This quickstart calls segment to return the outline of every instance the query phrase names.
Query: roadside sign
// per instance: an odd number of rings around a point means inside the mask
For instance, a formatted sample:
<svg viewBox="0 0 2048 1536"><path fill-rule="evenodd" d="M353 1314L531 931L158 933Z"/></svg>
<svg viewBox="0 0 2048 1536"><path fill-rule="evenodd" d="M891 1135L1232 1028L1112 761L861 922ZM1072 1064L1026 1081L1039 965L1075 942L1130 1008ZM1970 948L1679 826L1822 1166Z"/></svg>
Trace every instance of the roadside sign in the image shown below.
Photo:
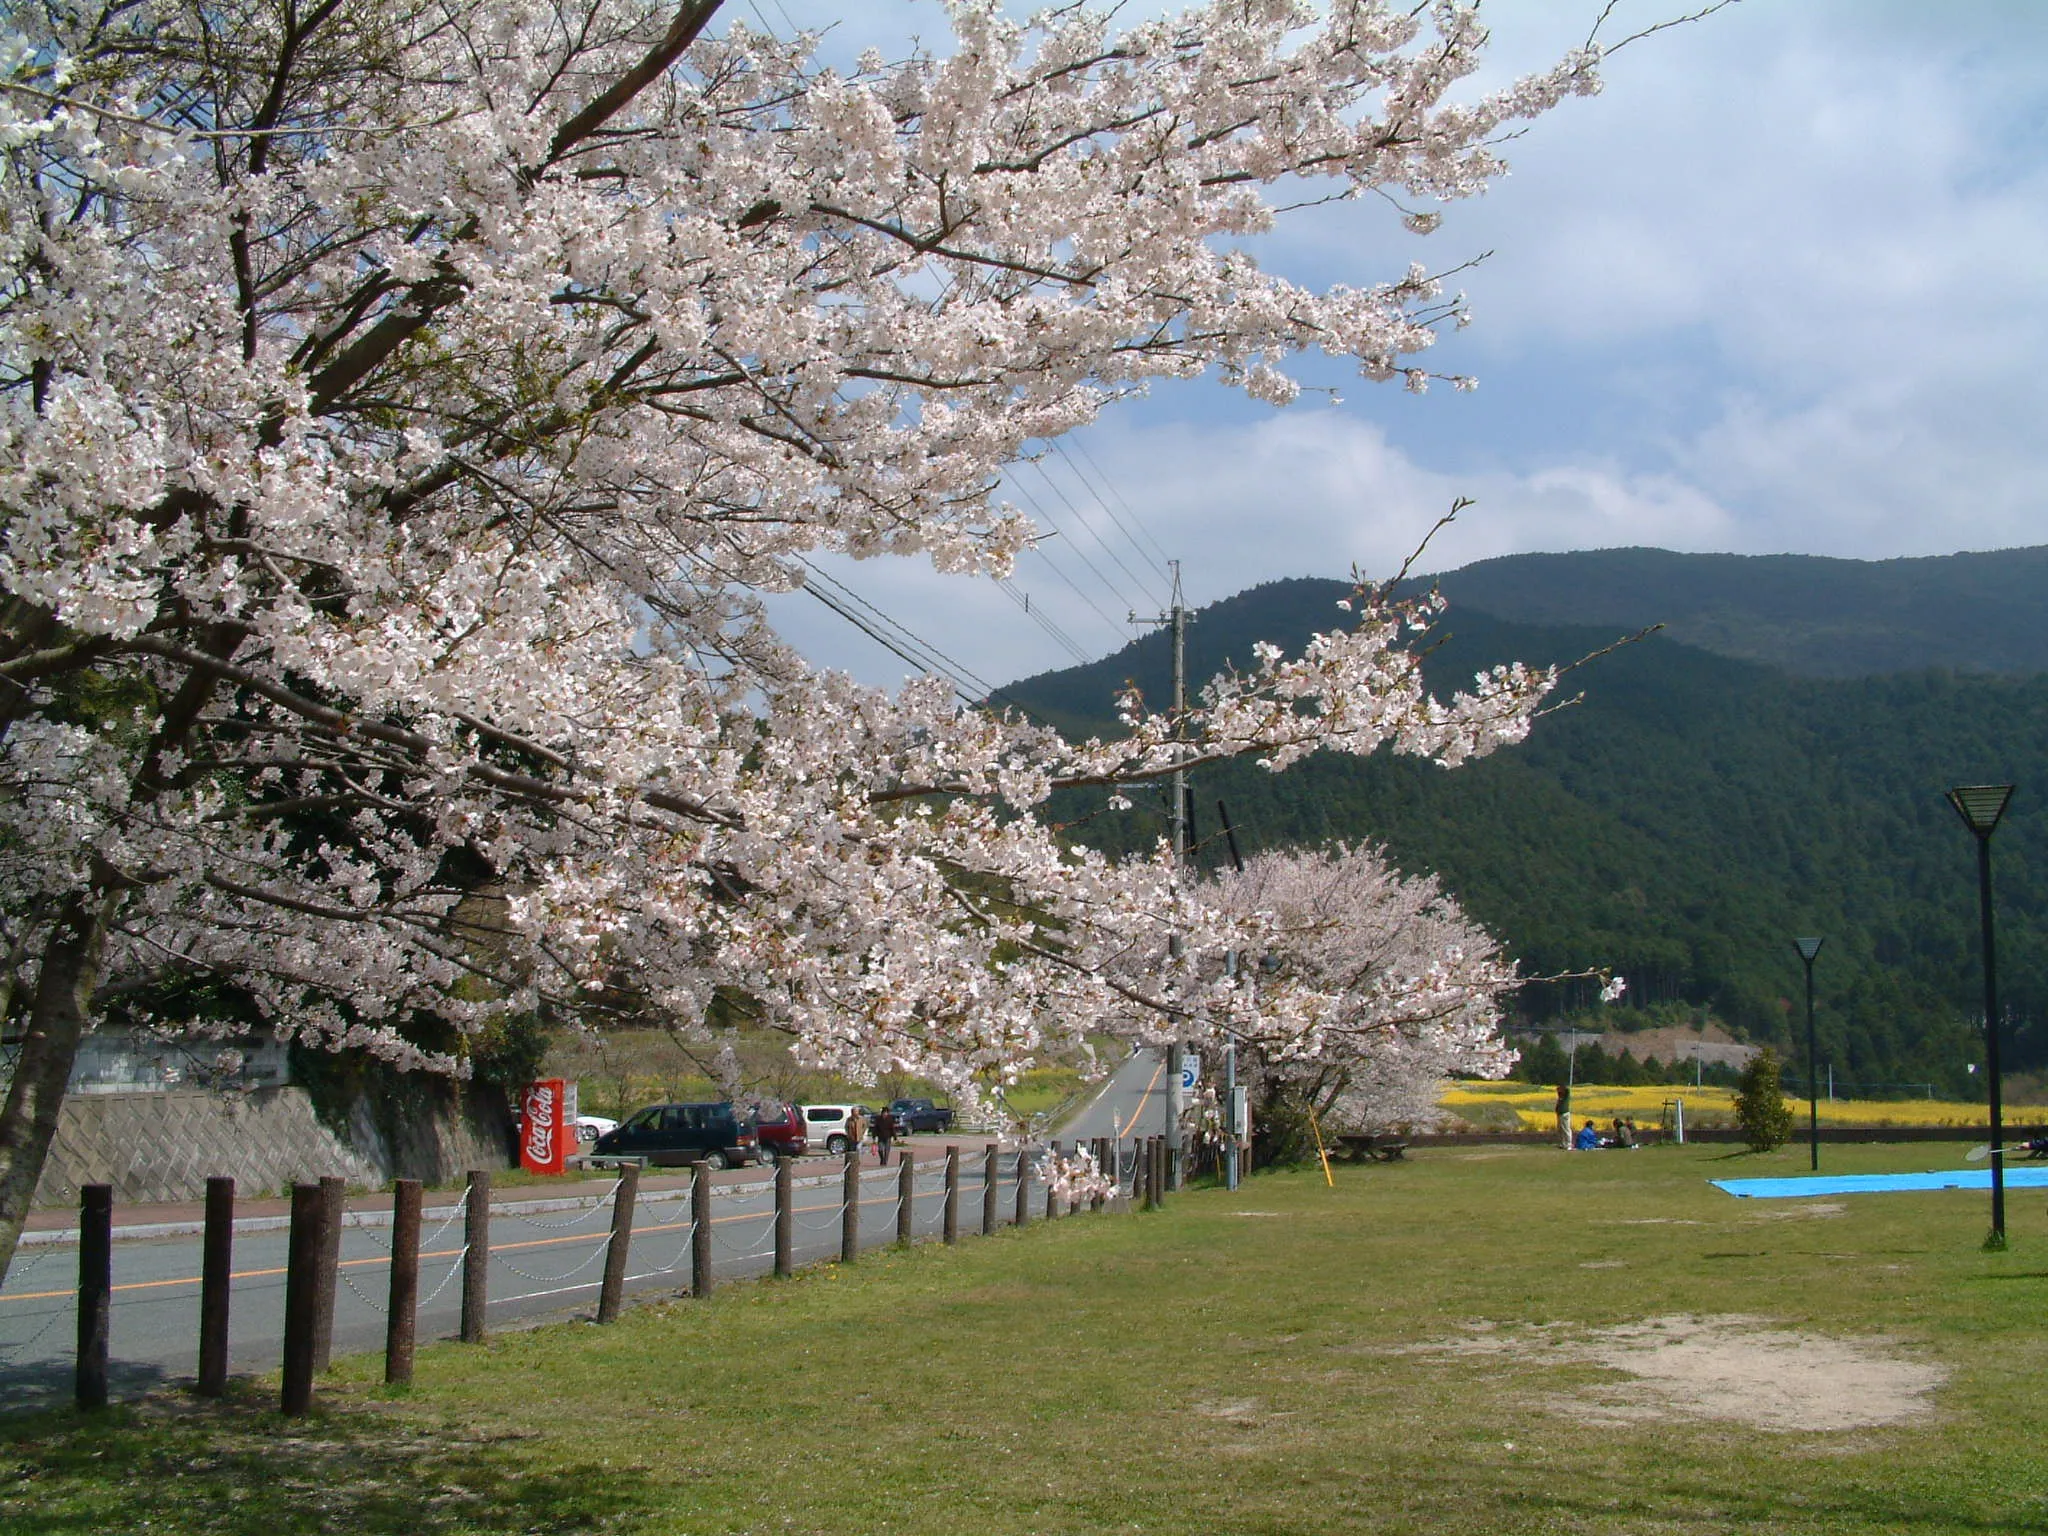
<svg viewBox="0 0 2048 1536"><path fill-rule="evenodd" d="M1192 1051L1183 1053L1181 1069L1181 1087L1184 1093L1192 1093L1200 1080L1201 1062L1199 1054Z"/></svg>

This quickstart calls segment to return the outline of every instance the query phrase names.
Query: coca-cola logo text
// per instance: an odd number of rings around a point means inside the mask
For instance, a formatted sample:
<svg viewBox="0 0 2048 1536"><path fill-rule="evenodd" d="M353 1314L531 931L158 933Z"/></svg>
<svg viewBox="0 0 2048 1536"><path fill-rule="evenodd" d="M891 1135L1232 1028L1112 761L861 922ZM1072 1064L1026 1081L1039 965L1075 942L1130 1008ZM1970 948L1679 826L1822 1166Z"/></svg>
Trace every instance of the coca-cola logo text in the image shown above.
<svg viewBox="0 0 2048 1536"><path fill-rule="evenodd" d="M526 1134L526 1156L532 1163L543 1165L552 1164L555 1156L556 1108L555 1094L552 1084L534 1084L528 1091L525 1106Z"/></svg>

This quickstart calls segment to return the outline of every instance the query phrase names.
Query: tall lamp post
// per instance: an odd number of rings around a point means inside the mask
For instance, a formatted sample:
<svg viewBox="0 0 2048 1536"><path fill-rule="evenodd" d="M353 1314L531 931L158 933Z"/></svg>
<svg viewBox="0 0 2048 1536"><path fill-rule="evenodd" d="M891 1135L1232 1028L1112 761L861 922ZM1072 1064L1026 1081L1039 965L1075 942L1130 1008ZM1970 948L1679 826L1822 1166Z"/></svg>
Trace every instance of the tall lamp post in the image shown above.
<svg viewBox="0 0 2048 1536"><path fill-rule="evenodd" d="M2005 1248L2001 1075L1990 864L1990 839L2006 808L2014 785L1959 786L1949 790L1946 797L1977 839L1984 988L1984 1017L1991 1156L1992 1224L1986 1247Z"/></svg>
<svg viewBox="0 0 2048 1536"><path fill-rule="evenodd" d="M1795 947L1804 964L1806 989L1807 1074L1809 1081L1809 1119L1811 1170L1818 1171L1817 1055L1816 1051L1813 966L1825 940L1820 937L1802 937L1794 940Z"/></svg>

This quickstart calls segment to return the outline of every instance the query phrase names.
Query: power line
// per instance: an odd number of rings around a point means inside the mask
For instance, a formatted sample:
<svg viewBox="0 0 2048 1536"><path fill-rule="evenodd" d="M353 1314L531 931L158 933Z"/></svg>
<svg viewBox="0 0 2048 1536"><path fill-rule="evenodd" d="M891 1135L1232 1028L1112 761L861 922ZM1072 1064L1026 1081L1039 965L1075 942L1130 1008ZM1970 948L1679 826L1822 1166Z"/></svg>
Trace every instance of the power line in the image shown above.
<svg viewBox="0 0 2048 1536"><path fill-rule="evenodd" d="M993 691L987 682L848 587L807 562L806 589L823 604L903 660L923 671L946 677L962 700L973 702ZM964 683L980 691L971 694ZM869 619L854 609L864 609Z"/></svg>
<svg viewBox="0 0 2048 1536"><path fill-rule="evenodd" d="M1031 546L1030 552L1042 560L1048 569L1117 634L1119 647L1128 641L1123 628L1088 595L1061 566L1046 553L1045 542L1041 540ZM1013 482L1007 487L1024 501L1042 524L1053 529L1055 536L1059 531L1032 493L1021 485Z"/></svg>
<svg viewBox="0 0 2048 1536"><path fill-rule="evenodd" d="M1038 626L1077 662L1086 665L1095 660L1053 620L1044 611L1042 605L1035 609L1031 604L1030 595L1008 578L1000 578L997 584Z"/></svg>
<svg viewBox="0 0 2048 1536"><path fill-rule="evenodd" d="M1122 589L1109 579L1088 555L1078 540L1069 536L1069 545L1088 569L1120 605L1128 609L1136 606ZM1077 526L1087 528L1082 514L1059 484L1051 477L1039 460L1026 460L1072 515ZM1145 583L1134 575L1110 547L1103 545L1104 550L1137 585L1140 592L1149 600L1153 596L1145 591ZM1055 532L1065 533L1054 524Z"/></svg>
<svg viewBox="0 0 2048 1536"><path fill-rule="evenodd" d="M1073 444L1074 449L1088 464L1105 487L1151 546L1152 553L1146 556L1160 572L1165 577L1165 564L1170 563L1170 558L1135 509L1124 499L1112 480L1093 458L1084 442L1077 437ZM1064 444L1057 445L1064 453Z"/></svg>
<svg viewBox="0 0 2048 1536"><path fill-rule="evenodd" d="M1094 498L1097 505L1110 519L1140 560L1150 565L1160 580L1170 583L1170 578L1163 565L1152 557L1140 544L1130 528L1112 505L1105 491L1109 489L1104 476L1104 487L1099 488L1077 464L1062 442L1055 439L1051 445L1083 488ZM1144 584L1119 558L1118 563L1143 588ZM1104 548L1110 548L1105 541ZM1096 473L1101 478L1099 468ZM1111 548L1112 558L1116 558Z"/></svg>
<svg viewBox="0 0 2048 1536"><path fill-rule="evenodd" d="M963 703L984 708L991 700L1002 699L1038 724L1047 726L1051 724L1025 701L985 680L839 580L804 562L809 578L804 587L821 603L898 657L923 671L945 677ZM1074 655L1085 663L1089 658L1075 646ZM864 618L855 608L865 610L873 619ZM979 691L970 692L963 682Z"/></svg>

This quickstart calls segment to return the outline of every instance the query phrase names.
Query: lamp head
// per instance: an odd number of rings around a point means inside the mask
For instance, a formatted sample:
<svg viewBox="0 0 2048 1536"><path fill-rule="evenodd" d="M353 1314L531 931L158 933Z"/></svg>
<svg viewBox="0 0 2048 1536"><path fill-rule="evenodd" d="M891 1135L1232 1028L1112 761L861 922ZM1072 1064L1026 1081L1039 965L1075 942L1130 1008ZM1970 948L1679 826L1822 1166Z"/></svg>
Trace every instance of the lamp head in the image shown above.
<svg viewBox="0 0 2048 1536"><path fill-rule="evenodd" d="M1822 937L1801 937L1794 940L1795 946L1802 959L1809 964L1815 960L1825 941Z"/></svg>
<svg viewBox="0 0 2048 1536"><path fill-rule="evenodd" d="M1959 786L1949 790L1946 797L1971 830L1981 837L1989 837L2001 818L2014 788L2011 784Z"/></svg>

